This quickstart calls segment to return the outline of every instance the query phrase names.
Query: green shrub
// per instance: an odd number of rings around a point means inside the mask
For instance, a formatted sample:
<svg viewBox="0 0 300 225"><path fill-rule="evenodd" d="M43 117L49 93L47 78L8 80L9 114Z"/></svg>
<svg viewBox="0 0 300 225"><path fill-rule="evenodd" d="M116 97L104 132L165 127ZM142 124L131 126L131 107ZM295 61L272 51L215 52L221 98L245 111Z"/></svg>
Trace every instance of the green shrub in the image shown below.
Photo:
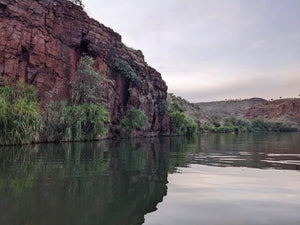
<svg viewBox="0 0 300 225"><path fill-rule="evenodd" d="M183 111L176 102L168 102L167 104L168 108L168 112L172 112L176 111L183 112Z"/></svg>
<svg viewBox="0 0 300 225"><path fill-rule="evenodd" d="M184 122L186 128L185 129L185 135L187 136L191 136L197 133L197 125L195 121L191 118L187 116L186 115Z"/></svg>
<svg viewBox="0 0 300 225"><path fill-rule="evenodd" d="M160 99L158 103L158 111L160 115L164 115L168 113L168 105L166 101L167 100L161 99Z"/></svg>
<svg viewBox="0 0 300 225"><path fill-rule="evenodd" d="M98 136L103 135L106 131L104 124L108 121L108 114L106 110L102 105L93 103L85 103L81 105L70 105L65 101L60 102L52 102L48 104L43 114L43 132L42 136L46 139L53 141L77 141L92 140L98 138Z"/></svg>
<svg viewBox="0 0 300 225"><path fill-rule="evenodd" d="M51 102L47 105L43 114L43 131L41 135L43 140L56 141L82 141L95 139L102 135L106 132L105 123L108 122L108 114L106 109L101 104L97 103L102 93L102 79L99 71L97 71L93 68L94 60L90 57L85 55L81 57L79 67L76 73L75 79L71 82L72 90L72 104L70 104L66 101L55 102Z"/></svg>
<svg viewBox="0 0 300 225"><path fill-rule="evenodd" d="M131 66L128 62L122 59L118 58L116 58L113 64L113 68L117 71L123 75L128 79L134 83L134 84L138 86L142 83L141 78L137 76L137 75Z"/></svg>
<svg viewBox="0 0 300 225"><path fill-rule="evenodd" d="M198 126L196 122L191 118L182 112L182 110L177 103L173 102L169 102L165 105L167 105L167 109L170 119L170 131L172 135L182 135L191 136L197 133L198 131Z"/></svg>
<svg viewBox="0 0 300 225"><path fill-rule="evenodd" d="M170 130L171 134L180 135L184 135L191 136L197 132L197 125L192 118L191 118L187 116L183 113L179 111L173 111L169 113L170 119Z"/></svg>
<svg viewBox="0 0 300 225"><path fill-rule="evenodd" d="M252 120L245 119L241 118L237 118L231 117L233 118L226 118L223 125L217 126L216 127L214 123L208 123L203 126L202 130L205 131L216 133L226 133L233 132L237 133L246 132L290 132L297 131L297 129L286 124L277 122L272 122L267 120L263 118L259 118Z"/></svg>
<svg viewBox="0 0 300 225"><path fill-rule="evenodd" d="M79 67L77 71L76 70L76 75L75 79L71 82L72 90L72 96L73 102L74 104L95 103L98 101L101 96L102 92L102 83L103 81L101 77L100 72L94 69L93 67L94 61L92 57L85 55L81 57Z"/></svg>
<svg viewBox="0 0 300 225"><path fill-rule="evenodd" d="M132 136L132 132L135 130L141 130L145 125L148 118L147 117L141 110L135 108L131 108L131 109L127 111L126 115L122 118L121 123L120 122L121 126L122 135L127 137Z"/></svg>
<svg viewBox="0 0 300 225"><path fill-rule="evenodd" d="M22 82L18 82L17 84L10 86L3 84L6 82L0 82L3 83L0 87L0 128L1 126L0 135L0 145L21 144L30 143L37 140L38 136L38 132L40 128L41 122L39 111L39 106L37 100L35 89L33 87Z"/></svg>
<svg viewBox="0 0 300 225"><path fill-rule="evenodd" d="M282 132L292 132L297 131L297 128L291 127L290 125L278 122L272 122L267 120L263 118L258 118L252 121L252 130L255 131L265 131Z"/></svg>

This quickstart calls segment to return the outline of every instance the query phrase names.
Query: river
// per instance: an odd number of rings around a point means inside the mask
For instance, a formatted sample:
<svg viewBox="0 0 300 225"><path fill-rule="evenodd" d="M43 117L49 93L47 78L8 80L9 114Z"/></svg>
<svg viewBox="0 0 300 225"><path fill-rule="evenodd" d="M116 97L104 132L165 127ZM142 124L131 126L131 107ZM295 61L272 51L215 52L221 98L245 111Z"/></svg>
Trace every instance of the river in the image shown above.
<svg viewBox="0 0 300 225"><path fill-rule="evenodd" d="M7 225L147 225L198 225L202 224L221 225L283 225L300 225L300 133L258 133L256 134L207 134L192 138L178 137L129 140L109 140L98 142L46 144L6 147L0 147L0 225Z"/></svg>

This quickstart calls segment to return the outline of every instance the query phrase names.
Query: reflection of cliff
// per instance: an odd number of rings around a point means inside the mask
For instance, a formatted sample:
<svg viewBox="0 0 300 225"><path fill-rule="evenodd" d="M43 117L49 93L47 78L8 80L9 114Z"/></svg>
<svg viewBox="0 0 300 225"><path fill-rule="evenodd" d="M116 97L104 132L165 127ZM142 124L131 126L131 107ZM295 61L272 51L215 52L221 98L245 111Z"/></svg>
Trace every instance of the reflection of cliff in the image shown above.
<svg viewBox="0 0 300 225"><path fill-rule="evenodd" d="M40 145L33 148L26 149L26 147L2 150L0 154L0 225L29 224L33 225L44 224L92 224L129 225L142 224L144 220L144 214L156 210L156 206L166 194L167 173L166 160L166 154L162 149L162 143L157 140L153 142L150 140L144 143L121 142L117 143L109 142L102 143L51 145Z"/></svg>

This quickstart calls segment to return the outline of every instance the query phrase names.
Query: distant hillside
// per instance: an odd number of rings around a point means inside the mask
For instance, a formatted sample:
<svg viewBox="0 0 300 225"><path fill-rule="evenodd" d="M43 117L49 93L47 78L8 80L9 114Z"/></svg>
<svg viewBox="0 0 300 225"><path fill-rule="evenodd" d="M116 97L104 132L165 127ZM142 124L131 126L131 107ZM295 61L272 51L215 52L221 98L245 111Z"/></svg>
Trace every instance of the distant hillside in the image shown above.
<svg viewBox="0 0 300 225"><path fill-rule="evenodd" d="M167 101L172 103L176 103L178 106L180 110L193 119L198 123L204 124L205 123L209 122L210 120L204 112L202 112L200 108L196 104L188 102L188 101L183 98L179 96L175 96L174 94L170 93L169 93L167 97Z"/></svg>
<svg viewBox="0 0 300 225"><path fill-rule="evenodd" d="M253 119L261 116L271 120L273 121L286 123L294 126L300 129L300 98L295 98L291 99L282 99L271 101L267 101L261 104L259 104L255 105L248 109L245 115L248 118Z"/></svg>
<svg viewBox="0 0 300 225"><path fill-rule="evenodd" d="M291 126L300 129L300 98L288 99L283 99L270 101L260 98L255 98L240 100L230 100L210 102L192 103L180 97L173 94L168 94L167 100L178 105L179 109L192 118L198 123L202 124L209 123L214 123L215 120L223 124L225 119L230 117L236 118L238 117L248 119L255 119L261 117L265 118L273 122L280 122Z"/></svg>
<svg viewBox="0 0 300 225"><path fill-rule="evenodd" d="M250 98L252 99L236 100L229 100L221 101L207 102L195 103L194 105L200 109L207 116L210 118L217 117L243 117L249 108L253 107L253 106L267 102L267 100L260 98Z"/></svg>

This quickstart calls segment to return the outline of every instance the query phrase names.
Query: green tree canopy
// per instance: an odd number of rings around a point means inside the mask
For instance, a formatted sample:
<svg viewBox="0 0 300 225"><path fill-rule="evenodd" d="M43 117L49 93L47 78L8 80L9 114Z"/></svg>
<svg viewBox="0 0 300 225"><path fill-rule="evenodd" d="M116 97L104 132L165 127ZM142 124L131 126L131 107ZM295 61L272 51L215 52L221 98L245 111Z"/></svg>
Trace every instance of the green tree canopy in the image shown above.
<svg viewBox="0 0 300 225"><path fill-rule="evenodd" d="M100 71L95 70L93 67L94 61L92 57L85 55L81 57L79 67L76 73L76 77L75 78L71 83L72 89L73 100L76 104L91 103L96 103L99 98L101 97L102 91L103 79L101 78Z"/></svg>

